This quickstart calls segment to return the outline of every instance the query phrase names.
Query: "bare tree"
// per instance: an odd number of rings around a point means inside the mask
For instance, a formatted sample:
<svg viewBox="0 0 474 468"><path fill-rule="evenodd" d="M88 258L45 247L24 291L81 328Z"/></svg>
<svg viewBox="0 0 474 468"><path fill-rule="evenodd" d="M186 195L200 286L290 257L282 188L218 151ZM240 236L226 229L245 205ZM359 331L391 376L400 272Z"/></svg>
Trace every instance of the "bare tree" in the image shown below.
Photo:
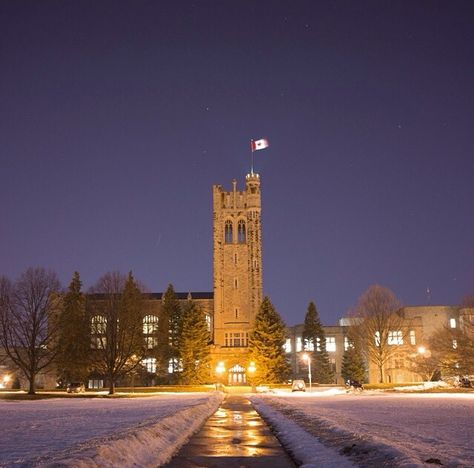
<svg viewBox="0 0 474 468"><path fill-rule="evenodd" d="M388 361L397 354L399 346L406 342L408 327L406 322L400 312L400 304L392 291L380 285L373 285L368 288L359 299L355 310L352 314L352 323L349 329L349 339L354 342L361 351L369 364L372 363L377 367L380 384L384 381L384 370Z"/></svg>
<svg viewBox="0 0 474 468"><path fill-rule="evenodd" d="M145 343L143 335L142 308L142 295L131 273L126 277L116 271L104 274L92 290L94 294L88 304L91 321L91 343L93 350L93 367L99 372L107 376L109 385L109 395L114 393L117 380L121 377L131 372L139 365L145 354Z"/></svg>
<svg viewBox="0 0 474 468"><path fill-rule="evenodd" d="M474 374L474 324L470 322L466 322L462 328L454 328L443 327L433 334L429 341L430 350L431 354L443 376L447 376L470 375Z"/></svg>
<svg viewBox="0 0 474 468"><path fill-rule="evenodd" d="M0 342L9 358L25 376L29 384L29 394L35 394L35 379L40 372L50 366L56 355L57 349L57 318L59 310L59 294L60 284L54 272L39 268L30 268L13 284L5 277L0 278Z"/></svg>

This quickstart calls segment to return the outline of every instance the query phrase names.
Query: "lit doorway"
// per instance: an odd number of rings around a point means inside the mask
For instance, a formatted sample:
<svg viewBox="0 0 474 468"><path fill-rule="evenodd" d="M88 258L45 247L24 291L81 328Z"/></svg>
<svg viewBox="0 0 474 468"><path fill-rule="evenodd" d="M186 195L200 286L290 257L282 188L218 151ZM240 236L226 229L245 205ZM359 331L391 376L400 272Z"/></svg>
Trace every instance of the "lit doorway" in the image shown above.
<svg viewBox="0 0 474 468"><path fill-rule="evenodd" d="M231 385L246 385L246 377L245 368L237 364L235 365L229 369L228 374L228 384Z"/></svg>

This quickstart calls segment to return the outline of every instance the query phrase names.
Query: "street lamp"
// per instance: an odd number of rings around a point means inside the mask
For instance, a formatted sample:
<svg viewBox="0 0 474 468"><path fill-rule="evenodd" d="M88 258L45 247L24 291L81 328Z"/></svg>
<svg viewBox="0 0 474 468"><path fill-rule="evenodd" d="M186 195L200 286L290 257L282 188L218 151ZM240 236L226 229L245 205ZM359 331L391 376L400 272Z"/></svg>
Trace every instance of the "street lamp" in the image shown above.
<svg viewBox="0 0 474 468"><path fill-rule="evenodd" d="M222 384L221 382L222 376L225 371L225 367L224 362L220 361L217 365L215 371L218 378L218 383ZM218 385L216 383L216 391Z"/></svg>
<svg viewBox="0 0 474 468"><path fill-rule="evenodd" d="M256 368L255 364L252 360L248 365L247 370L249 373L249 377L250 383L252 387L252 392L254 392L255 391L255 387L253 383L254 383L253 378L254 372L255 374Z"/></svg>
<svg viewBox="0 0 474 468"><path fill-rule="evenodd" d="M312 384L311 365L311 360L310 356L306 353L304 353L302 357L307 362L308 366L308 377L309 381L310 393L312 390Z"/></svg>

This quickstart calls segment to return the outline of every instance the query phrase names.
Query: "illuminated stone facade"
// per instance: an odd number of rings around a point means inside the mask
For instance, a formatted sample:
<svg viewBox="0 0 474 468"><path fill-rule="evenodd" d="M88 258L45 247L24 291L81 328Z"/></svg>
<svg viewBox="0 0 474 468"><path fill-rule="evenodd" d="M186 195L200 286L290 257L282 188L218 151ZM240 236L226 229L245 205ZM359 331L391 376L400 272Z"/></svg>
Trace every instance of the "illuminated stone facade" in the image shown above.
<svg viewBox="0 0 474 468"><path fill-rule="evenodd" d="M246 370L248 366L248 339L254 325L255 318L262 300L262 267L260 179L258 174L253 173L246 176L245 189L241 191L237 189L237 180L232 180L232 191L226 191L219 185L213 186L213 282L214 298L213 339L212 355L214 368L221 363L223 381L234 384L245 383L247 379Z"/></svg>

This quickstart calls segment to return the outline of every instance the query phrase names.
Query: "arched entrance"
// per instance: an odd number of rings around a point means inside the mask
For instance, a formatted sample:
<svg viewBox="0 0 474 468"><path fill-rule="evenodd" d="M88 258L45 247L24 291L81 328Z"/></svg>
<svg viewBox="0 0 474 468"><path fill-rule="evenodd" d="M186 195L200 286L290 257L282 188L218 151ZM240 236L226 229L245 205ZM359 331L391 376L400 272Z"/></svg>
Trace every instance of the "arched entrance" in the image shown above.
<svg viewBox="0 0 474 468"><path fill-rule="evenodd" d="M228 371L228 385L246 385L246 369L238 364L233 365Z"/></svg>

